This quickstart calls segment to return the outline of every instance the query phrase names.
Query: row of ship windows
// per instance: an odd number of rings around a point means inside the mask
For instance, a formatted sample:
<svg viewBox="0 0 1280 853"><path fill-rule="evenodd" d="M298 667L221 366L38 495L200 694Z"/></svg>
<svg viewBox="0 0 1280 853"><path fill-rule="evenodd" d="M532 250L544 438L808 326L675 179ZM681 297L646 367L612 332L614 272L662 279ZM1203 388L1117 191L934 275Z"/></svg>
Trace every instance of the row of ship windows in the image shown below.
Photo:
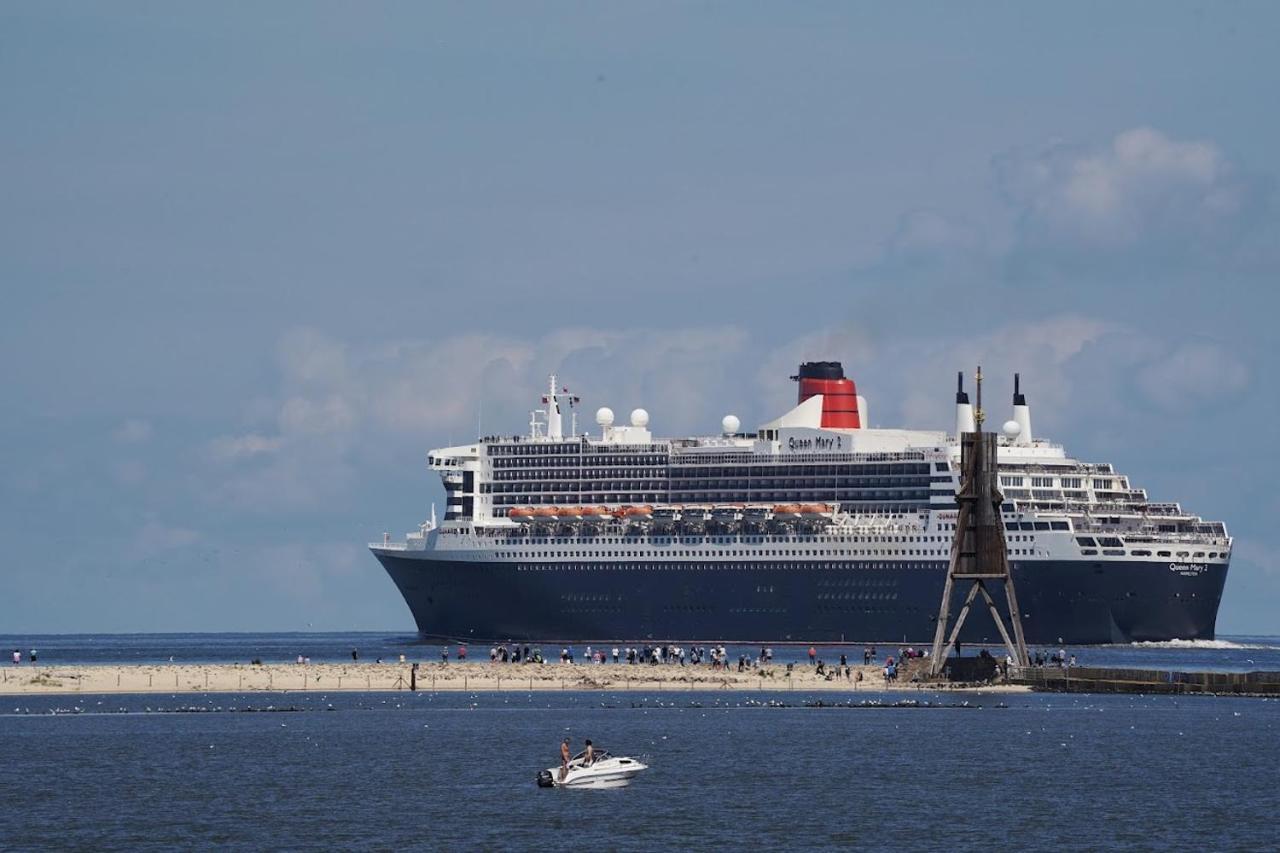
<svg viewBox="0 0 1280 853"><path fill-rule="evenodd" d="M581 440L568 443L553 444L544 442L519 443L512 444L488 445L487 449L488 455L495 458L495 465L500 461L509 461L501 457L532 457L541 456L556 457L584 455L589 456L624 456L665 461L668 457L668 448L664 445L653 444L643 445L628 445L624 448L588 444Z"/></svg>
<svg viewBox="0 0 1280 853"><path fill-rule="evenodd" d="M930 495L928 490L850 489L829 490L813 489L792 489L785 491L772 491L753 488L750 492L705 490L680 492L676 491L625 492L617 491L577 492L567 490L523 493L516 490L485 489L481 493L494 495L493 502L496 506L557 504L564 503L604 503L608 504L632 502L659 503L699 502L703 503L813 501L863 502L877 500L928 502Z"/></svg>
<svg viewBox="0 0 1280 853"><path fill-rule="evenodd" d="M552 480L565 480L578 481L655 479L677 483L694 484L713 482L773 482L783 484L819 483L823 485L869 483L893 483L904 481L913 483L936 482L953 482L951 475L926 476L927 472L894 471L878 473L867 470L853 474L818 473L810 471L797 471L778 470L762 471L712 470L696 472L658 468L618 468L614 469L542 470L497 470L488 478L494 481L521 481L538 482Z"/></svg>
<svg viewBox="0 0 1280 853"><path fill-rule="evenodd" d="M1187 559L1219 559L1227 557L1227 552L1193 552L1183 551L1173 552L1166 550L1155 551L1155 556L1162 558ZM1148 557L1152 556L1152 550L1138 549L1127 551L1122 548L1118 549L1107 548L1100 550L1103 556L1121 556ZM1080 552L1082 556L1093 556L1099 553L1098 549L1082 548Z"/></svg>
<svg viewBox="0 0 1280 853"><path fill-rule="evenodd" d="M515 478L497 478L491 482L481 483L481 493L508 493L574 491L639 491L656 489L666 491L690 490L695 491L739 491L769 489L843 491L890 487L918 489L928 487L931 481L914 478L869 477L834 480L799 480L764 478L747 480L715 479L686 480L661 478L589 479L574 481ZM950 478L944 478L943 482L951 484Z"/></svg>
<svg viewBox="0 0 1280 853"><path fill-rule="evenodd" d="M687 557L717 560L729 557L741 557L749 559L780 556L816 557L827 556L854 557L858 556L879 557L949 556L949 549L919 549L903 550L871 549L845 550L838 551L757 551L753 552L733 551L702 552L692 551L667 551L660 554L652 552L498 552L495 556L499 559L526 559L530 558L557 559L633 559L648 559L674 557ZM1015 549L1009 549L1009 554L1028 555L1035 553L1035 549ZM1132 551L1133 556L1151 556L1151 551ZM1224 555L1200 553L1196 556L1218 557ZM1161 551L1159 556L1170 556L1169 552ZM1178 556L1191 556L1186 552L1178 552ZM1086 555L1097 551L1083 550Z"/></svg>
<svg viewBox="0 0 1280 853"><path fill-rule="evenodd" d="M853 571L874 570L926 570L944 567L945 563L938 561L922 562L918 561L868 562L800 562L784 561L780 562L760 561L742 562L734 564L711 564L700 562L629 562L617 565L632 571L704 571L710 568L721 570L733 568L776 571L845 570ZM517 571L599 571L609 566L599 563L521 563L516 565Z"/></svg>
<svg viewBox="0 0 1280 853"><path fill-rule="evenodd" d="M708 544L758 544L799 542L798 538L791 534L767 535L760 535L699 537L695 536L654 536L654 541L659 544L681 544L685 545ZM936 536L925 536L921 537L897 535L883 536L834 535L830 536L805 538L805 543L813 545L831 543L884 543L951 542L950 537ZM602 544L627 544L631 542L630 537L610 536L600 536L592 541ZM573 545L579 540L569 537L550 537L541 541L547 545ZM582 555L586 552L573 552L574 555Z"/></svg>
<svg viewBox="0 0 1280 853"><path fill-rule="evenodd" d="M802 478L825 477L890 476L898 477L928 475L930 471L928 463L868 464L781 464L766 462L750 465L712 465L669 464L662 458L629 457L625 458L601 458L586 457L580 459L495 459L491 465L496 472L510 472L528 477L572 476L617 476L619 468L633 470L646 468L677 479L700 479L710 477L795 477ZM950 471L941 466L938 471Z"/></svg>
<svg viewBox="0 0 1280 853"><path fill-rule="evenodd" d="M1052 489L1058 488L1067 489L1083 489L1085 485L1082 477L1061 477L1031 476L1030 481L1031 488ZM1125 480L1121 479L1118 486L1112 479L1092 479L1091 485L1094 490L1101 491L1124 490L1128 489L1128 484ZM1027 485L1026 477L1014 475L1000 475L1000 483L1002 487L1023 487Z"/></svg>

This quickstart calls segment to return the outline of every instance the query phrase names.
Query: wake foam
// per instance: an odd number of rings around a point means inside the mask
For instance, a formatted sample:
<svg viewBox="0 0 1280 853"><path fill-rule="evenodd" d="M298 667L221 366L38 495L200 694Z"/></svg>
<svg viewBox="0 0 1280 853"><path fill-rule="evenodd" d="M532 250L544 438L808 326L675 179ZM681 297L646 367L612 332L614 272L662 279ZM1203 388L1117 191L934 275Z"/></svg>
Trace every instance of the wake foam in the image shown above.
<svg viewBox="0 0 1280 853"><path fill-rule="evenodd" d="M1242 643L1225 640L1190 640L1175 639L1167 641L1148 641L1136 642L1129 644L1134 648L1211 650L1275 650L1280 649L1277 645Z"/></svg>

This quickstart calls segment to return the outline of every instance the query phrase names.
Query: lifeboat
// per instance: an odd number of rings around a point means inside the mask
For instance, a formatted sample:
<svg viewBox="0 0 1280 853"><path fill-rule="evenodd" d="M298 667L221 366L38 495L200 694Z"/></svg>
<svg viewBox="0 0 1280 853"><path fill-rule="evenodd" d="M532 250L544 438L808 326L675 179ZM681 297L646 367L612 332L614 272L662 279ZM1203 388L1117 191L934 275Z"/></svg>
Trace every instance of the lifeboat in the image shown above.
<svg viewBox="0 0 1280 853"><path fill-rule="evenodd" d="M799 507L800 514L807 519L815 519L828 516L831 512L831 508L826 504L806 504Z"/></svg>
<svg viewBox="0 0 1280 853"><path fill-rule="evenodd" d="M518 523L525 524L532 523L534 520L535 509L530 507L513 507L508 513L508 518L513 521Z"/></svg>
<svg viewBox="0 0 1280 853"><path fill-rule="evenodd" d="M544 506L533 509L532 516L535 521L549 522L556 519L558 512L558 508L554 506Z"/></svg>
<svg viewBox="0 0 1280 853"><path fill-rule="evenodd" d="M795 520L799 518L801 513L801 509L800 505L794 504L783 504L774 506L773 510L774 518L778 520Z"/></svg>
<svg viewBox="0 0 1280 853"><path fill-rule="evenodd" d="M649 518L653 515L653 507L648 505L643 505L639 506L630 506L625 508L624 512L624 516L630 519L637 520L643 520Z"/></svg>
<svg viewBox="0 0 1280 853"><path fill-rule="evenodd" d="M654 529L659 532L667 532L671 530L673 526L679 510L675 507L660 507L652 511L652 518Z"/></svg>
<svg viewBox="0 0 1280 853"><path fill-rule="evenodd" d="M612 513L613 517L619 519L624 518L632 508L630 505L623 505L613 510Z"/></svg>
<svg viewBox="0 0 1280 853"><path fill-rule="evenodd" d="M592 507L583 507L581 511L581 516L584 521L600 521L608 518L611 514L608 508L603 506L596 506Z"/></svg>
<svg viewBox="0 0 1280 853"><path fill-rule="evenodd" d="M580 521L583 515L583 508L574 506L566 506L558 508L556 515L558 521L570 523Z"/></svg>

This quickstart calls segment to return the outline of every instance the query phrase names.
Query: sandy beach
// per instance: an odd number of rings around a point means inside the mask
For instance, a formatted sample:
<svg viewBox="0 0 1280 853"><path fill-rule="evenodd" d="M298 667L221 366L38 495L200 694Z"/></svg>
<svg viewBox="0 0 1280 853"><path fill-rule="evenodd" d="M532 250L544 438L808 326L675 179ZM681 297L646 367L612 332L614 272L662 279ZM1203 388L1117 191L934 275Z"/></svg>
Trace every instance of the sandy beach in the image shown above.
<svg viewBox="0 0 1280 853"><path fill-rule="evenodd" d="M324 663L316 664L198 664L9 666L0 671L0 695L93 693L254 692L408 690L411 676L410 663ZM816 674L811 666L797 665L789 676L784 665L743 672L715 670L709 666L635 665L498 664L469 662L419 664L417 687L423 691L525 691L604 690L621 691L686 690L883 692L886 688L879 666L853 666L852 681L844 678L829 680ZM1013 684L977 687L944 687L940 689L1015 692L1027 689ZM915 689L906 678L899 680L893 689Z"/></svg>

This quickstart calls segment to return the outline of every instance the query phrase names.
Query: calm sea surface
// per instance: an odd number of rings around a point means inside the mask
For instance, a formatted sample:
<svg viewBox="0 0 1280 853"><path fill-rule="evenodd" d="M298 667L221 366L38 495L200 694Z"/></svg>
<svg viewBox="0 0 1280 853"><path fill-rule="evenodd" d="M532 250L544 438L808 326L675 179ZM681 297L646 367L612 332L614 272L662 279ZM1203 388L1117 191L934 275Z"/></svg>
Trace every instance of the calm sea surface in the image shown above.
<svg viewBox="0 0 1280 853"><path fill-rule="evenodd" d="M0 659L5 660L15 648L25 655L34 648L43 664L74 663L148 664L173 661L177 663L246 663L256 658L266 662L292 662L301 654L317 662L351 660L352 649L358 650L361 661L396 660L401 653L409 660L438 660L442 643L422 641L417 635L393 632L345 632L337 633L290 633L27 635L0 634ZM1215 641L1157 643L1116 646L1065 646L1081 665L1226 671L1280 670L1280 636L1227 636ZM852 660L862 661L863 644L820 645L819 656L831 663L844 653ZM774 645L775 662L798 662L807 658L807 644ZM489 644L469 646L469 659L487 660ZM759 647L729 647L731 660L741 654L758 655ZM877 645L877 659L898 654L898 646ZM547 645L542 652L556 659L561 648ZM580 644L573 647L579 661L588 647ZM457 659L458 645L449 644L450 659ZM974 645L965 651L975 654L979 649Z"/></svg>
<svg viewBox="0 0 1280 853"><path fill-rule="evenodd" d="M0 710L0 849L352 848L656 850L677 848L1060 849L1267 849L1280 845L1276 760L1280 753L1280 702L1254 698L942 694L915 692L853 697L854 707L805 707L833 695L722 693L295 694L8 697ZM294 658L348 660L352 644L370 656L434 654L410 637L381 634L4 638L5 645L40 648L42 661L221 661ZM1274 638L1236 638L1214 644L1072 648L1082 662L1176 668L1280 669L1280 643ZM629 788L610 791L543 790L532 782L538 769L553 765L562 736L585 738L653 765ZM857 703L929 702L931 707L873 707ZM780 656L800 657L801 649L776 647Z"/></svg>
<svg viewBox="0 0 1280 853"><path fill-rule="evenodd" d="M1031 695L939 696L916 692L883 698L938 702L944 707L804 707L805 695L700 693L436 694L302 694L9 697L0 719L0 847L7 849L399 849L798 849L848 847L875 849L1271 849L1278 843L1276 755L1280 755L1280 702L1250 699ZM584 738L650 762L652 768L626 789L587 792L538 789L535 771L552 765L562 736Z"/></svg>

